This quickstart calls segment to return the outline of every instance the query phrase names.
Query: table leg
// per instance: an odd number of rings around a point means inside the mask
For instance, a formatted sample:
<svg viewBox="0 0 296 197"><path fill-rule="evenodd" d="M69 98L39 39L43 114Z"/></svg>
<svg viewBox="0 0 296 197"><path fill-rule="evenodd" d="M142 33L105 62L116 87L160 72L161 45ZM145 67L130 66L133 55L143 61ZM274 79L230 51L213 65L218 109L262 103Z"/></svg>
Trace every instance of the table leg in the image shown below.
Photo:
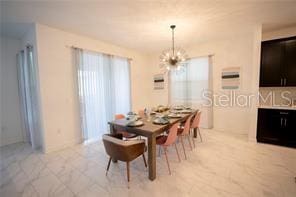
<svg viewBox="0 0 296 197"><path fill-rule="evenodd" d="M112 124L110 124L110 133L112 134L116 134L116 128L115 130ZM113 158L112 157L112 162L115 163L117 162L117 160Z"/></svg>
<svg viewBox="0 0 296 197"><path fill-rule="evenodd" d="M148 138L148 161L149 175L149 179L153 181L156 177L156 138L155 136L151 136L149 137Z"/></svg>
<svg viewBox="0 0 296 197"><path fill-rule="evenodd" d="M197 128L194 128L194 138L197 138Z"/></svg>

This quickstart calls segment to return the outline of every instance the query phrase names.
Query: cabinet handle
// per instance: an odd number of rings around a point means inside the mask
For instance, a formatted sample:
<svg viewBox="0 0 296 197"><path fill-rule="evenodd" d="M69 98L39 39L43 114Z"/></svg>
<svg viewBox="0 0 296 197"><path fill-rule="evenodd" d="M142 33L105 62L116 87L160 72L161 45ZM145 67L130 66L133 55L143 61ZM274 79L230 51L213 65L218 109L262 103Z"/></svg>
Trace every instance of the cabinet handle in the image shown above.
<svg viewBox="0 0 296 197"><path fill-rule="evenodd" d="M281 118L281 128L283 123L283 118Z"/></svg>
<svg viewBox="0 0 296 197"><path fill-rule="evenodd" d="M283 79L281 77L281 87L283 84Z"/></svg>
<svg viewBox="0 0 296 197"><path fill-rule="evenodd" d="M284 79L284 86L286 86L286 81L287 81L285 77Z"/></svg>
<svg viewBox="0 0 296 197"><path fill-rule="evenodd" d="M288 115L290 113L286 112L280 112L281 115Z"/></svg>
<svg viewBox="0 0 296 197"><path fill-rule="evenodd" d="M284 125L286 128L287 120L287 119L285 118Z"/></svg>

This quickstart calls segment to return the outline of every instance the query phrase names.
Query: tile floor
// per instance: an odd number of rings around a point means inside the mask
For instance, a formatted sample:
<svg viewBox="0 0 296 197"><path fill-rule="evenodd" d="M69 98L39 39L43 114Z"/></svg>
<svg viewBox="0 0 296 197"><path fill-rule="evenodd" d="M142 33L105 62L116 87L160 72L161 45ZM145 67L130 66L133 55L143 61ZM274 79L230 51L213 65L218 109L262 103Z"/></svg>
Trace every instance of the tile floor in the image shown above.
<svg viewBox="0 0 296 197"><path fill-rule="evenodd" d="M19 143L0 148L0 197L32 196L81 196L85 197L92 196L100 197L105 196L164 196L225 196L229 197L236 196L244 197L251 196L257 197L268 196L296 197L296 149L247 142L246 137L242 136L235 136L211 130L202 130L204 142L198 143L196 148L191 152L187 146L188 159L185 161L182 153L182 163L178 162L174 149L169 150L169 158L171 162L172 176L168 175L167 167L163 155L157 158L157 179L152 182L148 180L147 173L141 157L131 163L131 178L130 189L127 188L125 163L111 164L110 171L106 178L105 174L105 168L108 160L101 142L85 145L80 145L45 155L32 150L28 144ZM181 145L179 149L181 154Z"/></svg>

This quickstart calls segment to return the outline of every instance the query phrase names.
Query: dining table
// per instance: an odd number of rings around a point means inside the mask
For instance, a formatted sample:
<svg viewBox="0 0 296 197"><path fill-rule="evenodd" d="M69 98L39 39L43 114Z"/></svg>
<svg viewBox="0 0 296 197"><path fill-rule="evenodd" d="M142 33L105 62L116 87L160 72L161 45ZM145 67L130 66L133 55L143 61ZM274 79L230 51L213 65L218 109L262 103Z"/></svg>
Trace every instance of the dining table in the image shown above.
<svg viewBox="0 0 296 197"><path fill-rule="evenodd" d="M148 154L148 178L152 181L156 179L156 137L163 133L163 132L168 131L170 127L174 124L178 122L182 123L183 122L190 116L197 112L199 110L194 110L186 111L186 113L182 113L182 109L177 113L180 114L180 117L171 118L167 119L170 121L166 124L156 124L152 121L159 116L159 114L147 116L145 115L141 116L141 120L144 124L140 126L128 126L129 120L127 118L119 119L112 121L108 122L108 123L110 127L110 133L115 135L117 131L125 131L127 132L136 134L140 136L144 136L147 138ZM195 128L194 130L194 137L196 138L197 134L197 130ZM115 160L113 160L113 162L118 162Z"/></svg>

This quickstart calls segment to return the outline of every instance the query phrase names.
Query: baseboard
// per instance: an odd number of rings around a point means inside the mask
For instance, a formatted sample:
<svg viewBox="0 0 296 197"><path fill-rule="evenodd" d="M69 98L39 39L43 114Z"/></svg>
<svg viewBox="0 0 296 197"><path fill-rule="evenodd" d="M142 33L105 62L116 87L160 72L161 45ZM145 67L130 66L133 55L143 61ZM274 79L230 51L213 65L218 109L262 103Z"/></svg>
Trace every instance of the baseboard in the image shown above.
<svg viewBox="0 0 296 197"><path fill-rule="evenodd" d="M23 142L25 141L21 139L11 139L13 140L9 139L8 140L6 139L7 140L1 139L0 143L0 147L8 146L9 145Z"/></svg>
<svg viewBox="0 0 296 197"><path fill-rule="evenodd" d="M87 144L91 144L99 141L103 138L100 137L98 137L96 138L84 141L83 143L87 145Z"/></svg>
<svg viewBox="0 0 296 197"><path fill-rule="evenodd" d="M61 150L75 145L82 143L82 139L75 139L71 140L63 144L57 146L51 147L46 148L46 147L44 148L43 153L46 153L44 154L48 153Z"/></svg>
<svg viewBox="0 0 296 197"><path fill-rule="evenodd" d="M257 143L257 139L255 138L248 138L249 142Z"/></svg>
<svg viewBox="0 0 296 197"><path fill-rule="evenodd" d="M231 134L236 135L248 135L248 132L243 130L230 129L220 128L215 127L211 129L217 131L218 131Z"/></svg>

